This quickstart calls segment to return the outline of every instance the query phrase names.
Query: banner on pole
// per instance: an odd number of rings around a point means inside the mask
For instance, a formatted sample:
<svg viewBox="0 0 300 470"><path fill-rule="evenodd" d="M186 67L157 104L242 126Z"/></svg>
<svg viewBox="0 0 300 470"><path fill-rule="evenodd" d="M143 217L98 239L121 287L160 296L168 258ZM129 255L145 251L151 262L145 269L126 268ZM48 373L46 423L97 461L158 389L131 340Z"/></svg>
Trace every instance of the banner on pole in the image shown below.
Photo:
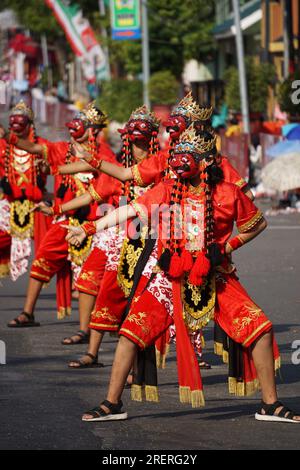
<svg viewBox="0 0 300 470"><path fill-rule="evenodd" d="M140 0L110 0L111 19L112 39L117 40L132 40L141 38L140 4Z"/></svg>
<svg viewBox="0 0 300 470"><path fill-rule="evenodd" d="M82 16L82 12L78 4L68 5L62 0L44 0L50 9L51 8L57 20L63 29L70 44L74 52L80 59L83 71L85 77L90 83L94 83L98 80L104 80L109 78L109 73L107 61L103 51L88 20Z"/></svg>

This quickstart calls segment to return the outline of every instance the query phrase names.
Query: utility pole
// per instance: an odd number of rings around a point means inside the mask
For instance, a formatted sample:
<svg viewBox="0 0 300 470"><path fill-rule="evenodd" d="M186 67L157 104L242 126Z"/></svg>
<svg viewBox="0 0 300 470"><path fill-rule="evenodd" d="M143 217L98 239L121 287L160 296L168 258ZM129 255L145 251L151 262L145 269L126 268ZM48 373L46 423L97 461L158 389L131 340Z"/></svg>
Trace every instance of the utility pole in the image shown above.
<svg viewBox="0 0 300 470"><path fill-rule="evenodd" d="M289 30L289 24L288 15L287 0L282 0L283 18L283 32L284 54L284 78L287 78L289 75L289 71L290 55L291 51L290 51Z"/></svg>
<svg viewBox="0 0 300 470"><path fill-rule="evenodd" d="M107 42L108 36L107 31L105 27L101 27L101 33L105 43L103 47L104 53L106 58L107 66L107 80L111 80L110 62L109 59L109 52ZM101 17L104 18L106 14L106 11L105 7L104 0L98 0L99 12Z"/></svg>
<svg viewBox="0 0 300 470"><path fill-rule="evenodd" d="M149 45L148 22L148 15L147 0L141 0L142 16L142 52L143 74L143 98L144 104L148 107L150 107L149 93L148 89L150 73L149 49Z"/></svg>
<svg viewBox="0 0 300 470"><path fill-rule="evenodd" d="M264 40L264 49L263 58L265 63L269 63L270 59L269 49L270 37L270 0L265 0L264 5L264 16L265 20L264 27L264 31L265 35Z"/></svg>
<svg viewBox="0 0 300 470"><path fill-rule="evenodd" d="M240 19L239 0L232 0L236 33L235 35L237 52L238 66L239 78L240 92L242 112L244 133L250 134L249 106L248 99L247 87L245 65L244 56L244 52L243 37L241 27Z"/></svg>

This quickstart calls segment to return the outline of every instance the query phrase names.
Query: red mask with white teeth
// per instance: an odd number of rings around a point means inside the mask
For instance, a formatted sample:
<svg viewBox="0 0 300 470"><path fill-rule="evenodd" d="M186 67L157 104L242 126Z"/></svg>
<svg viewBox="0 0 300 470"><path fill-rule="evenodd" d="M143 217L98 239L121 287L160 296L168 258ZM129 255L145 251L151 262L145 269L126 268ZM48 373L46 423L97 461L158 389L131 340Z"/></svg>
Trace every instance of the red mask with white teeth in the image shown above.
<svg viewBox="0 0 300 470"><path fill-rule="evenodd" d="M180 135L184 132L187 127L187 122L183 116L177 115L170 115L167 121L166 121L162 124L166 127L166 131L169 133L171 141L175 141L179 139Z"/></svg>
<svg viewBox="0 0 300 470"><path fill-rule="evenodd" d="M142 120L129 120L126 126L126 129L128 133L129 139L129 141L133 143L136 142L146 141L150 141L152 134L152 126L150 122L145 120L140 119Z"/></svg>
<svg viewBox="0 0 300 470"><path fill-rule="evenodd" d="M29 132L30 121L27 115L15 114L15 115L11 115L9 118L9 122L10 130L16 134L18 136L23 135L26 131L28 126L28 130Z"/></svg>
<svg viewBox="0 0 300 470"><path fill-rule="evenodd" d="M180 178L186 179L190 179L195 177L199 174L200 170L199 165L195 160L191 154L187 153L175 153L170 161L170 165L174 173Z"/></svg>
<svg viewBox="0 0 300 470"><path fill-rule="evenodd" d="M66 127L68 127L70 135L75 139L75 140L80 138L83 137L84 134L86 130L85 126L82 120L76 118L66 123Z"/></svg>

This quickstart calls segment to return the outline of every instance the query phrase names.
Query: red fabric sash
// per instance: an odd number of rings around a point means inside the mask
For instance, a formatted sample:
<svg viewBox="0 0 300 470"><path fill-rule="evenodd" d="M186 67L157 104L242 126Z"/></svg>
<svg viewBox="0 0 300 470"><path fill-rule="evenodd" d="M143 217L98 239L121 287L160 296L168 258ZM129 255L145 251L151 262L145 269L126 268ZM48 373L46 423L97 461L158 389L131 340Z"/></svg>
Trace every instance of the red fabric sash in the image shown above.
<svg viewBox="0 0 300 470"><path fill-rule="evenodd" d="M72 280L70 264L67 262L63 269L60 270L57 274L56 287L57 309L57 315L58 319L62 319L66 317L71 315L71 278Z"/></svg>
<svg viewBox="0 0 300 470"><path fill-rule="evenodd" d="M179 388L179 395L181 403L191 403L193 407L205 406L201 374L194 350L189 337L187 329L184 322L182 309L181 292L181 283L177 280L173 280L173 294L174 316L174 321L176 329L176 341L177 361Z"/></svg>

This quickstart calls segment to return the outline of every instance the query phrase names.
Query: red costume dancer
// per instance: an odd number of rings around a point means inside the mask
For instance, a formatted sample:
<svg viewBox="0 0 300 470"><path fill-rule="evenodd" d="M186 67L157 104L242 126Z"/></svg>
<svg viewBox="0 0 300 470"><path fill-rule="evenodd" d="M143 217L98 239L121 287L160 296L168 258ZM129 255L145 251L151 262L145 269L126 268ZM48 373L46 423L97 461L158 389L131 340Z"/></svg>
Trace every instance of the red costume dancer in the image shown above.
<svg viewBox="0 0 300 470"><path fill-rule="evenodd" d="M137 261L145 243L145 239L141 237L134 240L126 239L126 231L120 227L114 227L97 236L95 242L98 246L91 254L83 268L76 285L82 292L92 292L90 279L98 278L98 269L95 262L95 258L99 253L99 249L106 252L107 257L104 275L102 279L95 306L92 313L89 327L93 330L105 331L98 324L97 320L99 312L104 308L103 303L107 300L112 303L117 303L120 309L123 309L130 291L133 281L133 275ZM158 150L157 136L159 124L154 115L144 106L133 112L125 128L122 132L123 145L122 154L123 168L134 168L138 161L146 160L149 154L154 155ZM119 205L119 199L121 195L125 196L125 202L130 201L144 192L136 180L129 181L124 185L114 178L104 175L103 180L102 178L89 189L90 195L99 202L105 202L113 199L115 205ZM94 365L97 361L98 350L103 336L92 331L88 354L79 361L70 362L70 367L84 367ZM106 163L99 161L98 165Z"/></svg>
<svg viewBox="0 0 300 470"><path fill-rule="evenodd" d="M62 318L70 313L71 301L69 260L72 266L75 277L84 261L88 255L91 247L92 237L88 237L84 244L78 247L70 247L65 239L66 231L62 225L67 223L74 226L79 226L86 220L91 221L96 219L98 206L95 202L83 210L71 211L66 215L62 215L61 204L70 200L84 193L96 175L92 173L79 173L72 175L57 175L57 166L77 160L72 153L72 144L67 142L48 143L44 145L30 144L20 139L16 144L20 147L30 150L34 153L45 155L52 172L55 176L55 197L54 204L49 211L54 217L54 222L44 238L31 267L30 283L23 313L16 319L9 323L10 327L36 326L34 319L33 312L39 293L43 284L49 282L54 275L58 274L57 297L58 317ZM95 156L100 156L114 161L115 156L105 144L96 145L96 137L98 133L106 124L106 116L91 103L71 121L67 123L72 139L89 150Z"/></svg>
<svg viewBox="0 0 300 470"><path fill-rule="evenodd" d="M86 413L82 419L86 421L100 421L126 419L128 414L122 411L121 396L127 375L138 349L143 349L153 342L175 321L177 333L177 354L180 401L201 407L204 403L200 372L187 332L187 326L213 318L240 348L240 362L234 376L237 387L231 387L229 392L238 393L237 388L243 388L244 394L252 393L260 383L264 400L260 412L255 415L257 419L300 422L300 418L277 401L274 370L279 364L279 353L273 337L271 322L264 313L253 301L241 285L226 255L253 239L267 226L261 212L256 207L235 185L222 181L222 175L215 163L215 140L208 132L198 136L191 127L181 137L170 163L179 179L162 182L126 207L121 208L93 224L95 232L114 225L116 218L120 224L136 215L158 233L157 245L144 270L129 309L128 314L119 331L120 337L115 356L107 399L98 407ZM99 312L103 322L113 330L119 327L123 319L116 309ZM70 227L69 241L76 244L82 242L86 235L84 230ZM240 233L231 239L235 222Z"/></svg>
<svg viewBox="0 0 300 470"><path fill-rule="evenodd" d="M139 186L144 187L156 183L164 178L177 177L170 172L169 161L172 156L174 146L181 132L192 122L196 122L199 130L209 124L209 120L212 112L212 108L200 108L189 93L174 109L171 114L169 119L165 124L170 135L170 142L169 149L164 152L159 152L142 161L130 168L119 167L110 163L98 161L93 159L87 155L85 157L91 166L107 174L115 177L122 181L128 181L133 179ZM82 271L82 277L76 287L87 292L87 289L95 289L95 279L98 277L91 257ZM225 175L225 180L240 185L241 177L228 161L225 157L218 157L218 162ZM157 361L159 366L164 367L165 359L168 347L169 338L168 333L166 338L160 338L156 345ZM191 338L193 338L195 347L200 357L202 352L201 343L201 331L191 332ZM133 390L132 396L139 399L140 395L137 386L135 391ZM87 169L91 167L81 162L77 166L83 165L83 169ZM73 337L71 342L81 340L80 336L77 338ZM91 357L85 357L88 365L91 361ZM110 302L114 303L114 296L110 295ZM97 353L94 348L90 353L94 355ZM129 295L129 289L123 286ZM69 171L66 166L62 171ZM122 282L120 275L118 283ZM99 270L103 263L99 263ZM94 286L87 286L88 282ZM203 360L202 365L207 365ZM247 183L244 180L244 188ZM73 165L74 170L77 164ZM123 280L126 286L126 279ZM111 289L115 289L112 284Z"/></svg>
<svg viewBox="0 0 300 470"><path fill-rule="evenodd" d="M14 281L21 275L27 271L29 258L31 253L31 239L33 237L36 251L50 223L44 215L31 213L33 206L42 200L46 182L46 174L42 172L42 165L37 162L36 156L26 151L18 149L13 141L19 136L31 143L46 144L46 140L36 136L35 132L33 111L21 100L12 110L10 114L9 123L11 132L7 140L0 139L0 175L3 194L0 203L0 278L9 274Z"/></svg>

